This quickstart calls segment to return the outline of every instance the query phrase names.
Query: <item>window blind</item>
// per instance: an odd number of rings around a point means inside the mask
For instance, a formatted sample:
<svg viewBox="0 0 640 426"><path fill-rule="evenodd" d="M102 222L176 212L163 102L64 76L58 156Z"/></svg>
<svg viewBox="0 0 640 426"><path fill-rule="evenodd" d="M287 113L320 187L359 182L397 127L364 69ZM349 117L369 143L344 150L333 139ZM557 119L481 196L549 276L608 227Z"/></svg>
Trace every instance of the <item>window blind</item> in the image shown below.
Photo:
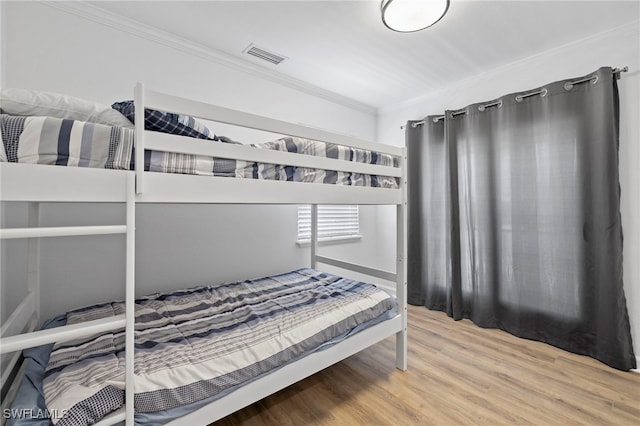
<svg viewBox="0 0 640 426"><path fill-rule="evenodd" d="M325 240L334 238L355 236L359 235L359 213L357 205L318 205L318 240ZM298 206L298 241L309 241L311 238L311 205Z"/></svg>

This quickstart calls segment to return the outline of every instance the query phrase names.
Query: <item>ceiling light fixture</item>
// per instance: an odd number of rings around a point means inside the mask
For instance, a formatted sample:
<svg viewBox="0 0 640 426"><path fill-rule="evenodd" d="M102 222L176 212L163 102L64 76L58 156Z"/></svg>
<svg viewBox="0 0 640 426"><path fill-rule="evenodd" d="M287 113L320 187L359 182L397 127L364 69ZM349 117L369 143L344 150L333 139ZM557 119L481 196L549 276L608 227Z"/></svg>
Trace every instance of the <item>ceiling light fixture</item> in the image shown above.
<svg viewBox="0 0 640 426"><path fill-rule="evenodd" d="M433 25L443 17L447 11L449 6L449 0L382 0L381 5L382 20L385 25L392 30L399 32L415 32L429 27Z"/></svg>

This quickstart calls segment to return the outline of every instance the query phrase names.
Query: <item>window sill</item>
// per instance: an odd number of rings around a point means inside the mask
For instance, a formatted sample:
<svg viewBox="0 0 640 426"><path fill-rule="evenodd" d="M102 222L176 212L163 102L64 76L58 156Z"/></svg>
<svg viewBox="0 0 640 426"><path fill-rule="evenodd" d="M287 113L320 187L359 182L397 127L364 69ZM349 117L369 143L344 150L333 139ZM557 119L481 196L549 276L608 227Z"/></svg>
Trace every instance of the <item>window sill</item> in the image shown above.
<svg viewBox="0 0 640 426"><path fill-rule="evenodd" d="M318 245L322 246L327 245L346 243L358 241L362 239L362 235L356 234L357 235L341 236L323 238L318 241ZM306 239L304 240L297 240L295 244L299 247L311 247L311 239Z"/></svg>

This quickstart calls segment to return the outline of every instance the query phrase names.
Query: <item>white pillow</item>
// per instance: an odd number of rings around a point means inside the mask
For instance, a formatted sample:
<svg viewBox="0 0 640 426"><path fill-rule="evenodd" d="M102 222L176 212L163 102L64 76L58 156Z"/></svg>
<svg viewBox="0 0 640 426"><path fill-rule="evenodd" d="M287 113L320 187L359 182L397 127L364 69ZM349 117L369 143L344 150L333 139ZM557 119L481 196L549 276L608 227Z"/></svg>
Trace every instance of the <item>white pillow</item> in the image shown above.
<svg viewBox="0 0 640 426"><path fill-rule="evenodd" d="M5 114L24 116L45 116L83 121L123 127L133 128L134 126L124 115L108 106L103 105L66 95L22 89L15 89L11 88L0 90L0 108Z"/></svg>

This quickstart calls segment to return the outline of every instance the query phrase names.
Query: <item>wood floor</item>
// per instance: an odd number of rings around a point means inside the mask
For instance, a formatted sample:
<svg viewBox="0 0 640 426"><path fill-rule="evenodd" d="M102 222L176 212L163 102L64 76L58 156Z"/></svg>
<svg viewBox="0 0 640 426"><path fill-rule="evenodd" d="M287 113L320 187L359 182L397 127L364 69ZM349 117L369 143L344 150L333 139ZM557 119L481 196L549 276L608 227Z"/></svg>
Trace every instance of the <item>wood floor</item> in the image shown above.
<svg viewBox="0 0 640 426"><path fill-rule="evenodd" d="M219 421L215 425L497 425L527 424L541 425L640 425L640 374L615 370L593 359L569 353L543 343L517 338L503 331L482 329L466 320L454 322L443 313L429 311L425 308L409 306L409 371L402 372L394 368L394 338L388 339L321 372Z"/></svg>

